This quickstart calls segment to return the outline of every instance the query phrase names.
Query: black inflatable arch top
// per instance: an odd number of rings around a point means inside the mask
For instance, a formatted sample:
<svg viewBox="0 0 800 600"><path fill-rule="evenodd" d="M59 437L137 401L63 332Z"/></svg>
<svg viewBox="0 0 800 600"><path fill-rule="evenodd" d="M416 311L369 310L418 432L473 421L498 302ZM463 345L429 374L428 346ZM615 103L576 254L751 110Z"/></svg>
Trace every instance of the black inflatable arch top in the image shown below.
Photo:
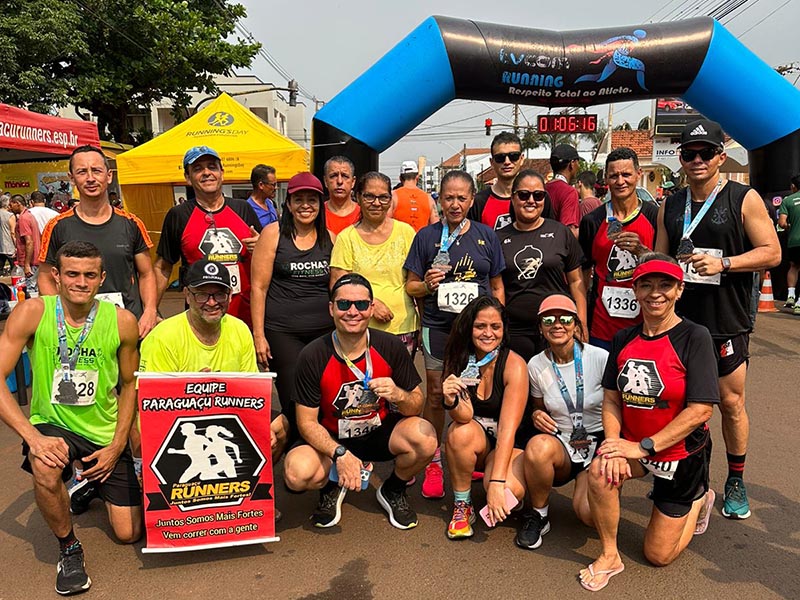
<svg viewBox="0 0 800 600"><path fill-rule="evenodd" d="M319 176L326 158L341 154L351 157L360 173L378 168L378 155L436 111L456 98L557 107L579 106L671 96L680 96L707 117L720 122L727 132L749 150L751 183L762 195L786 189L790 175L800 171L800 92L733 37L722 25L710 18L603 29L560 32L499 25L445 17L430 17L320 110L312 123L312 165Z"/></svg>

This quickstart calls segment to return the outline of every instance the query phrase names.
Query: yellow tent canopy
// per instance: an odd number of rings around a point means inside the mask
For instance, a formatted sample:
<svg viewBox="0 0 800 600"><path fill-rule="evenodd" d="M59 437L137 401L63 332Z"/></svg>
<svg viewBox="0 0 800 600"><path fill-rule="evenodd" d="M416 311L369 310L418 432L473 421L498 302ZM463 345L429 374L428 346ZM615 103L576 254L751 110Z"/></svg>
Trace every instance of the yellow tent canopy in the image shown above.
<svg viewBox="0 0 800 600"><path fill-rule="evenodd" d="M224 178L227 183L249 181L251 169L260 162L274 167L279 180L287 180L296 173L309 170L308 152L299 145L279 133L224 92L206 107L190 118L148 142L118 156L117 161L120 185L165 183L184 184L182 159L185 152L193 146L206 145L217 151L221 156L225 171Z"/></svg>

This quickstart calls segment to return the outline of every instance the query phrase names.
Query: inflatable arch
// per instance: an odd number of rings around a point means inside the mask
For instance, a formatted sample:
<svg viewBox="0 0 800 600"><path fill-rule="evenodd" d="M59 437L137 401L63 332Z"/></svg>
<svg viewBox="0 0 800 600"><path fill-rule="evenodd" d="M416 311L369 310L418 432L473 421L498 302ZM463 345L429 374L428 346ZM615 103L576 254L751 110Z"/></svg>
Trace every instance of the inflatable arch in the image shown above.
<svg viewBox="0 0 800 600"><path fill-rule="evenodd" d="M604 29L560 32L492 24L440 16L430 17L315 114L312 126L312 165L319 176L326 159L339 153L352 158L359 172L378 169L378 155L444 105L457 98L557 107L582 106L678 95L710 119L718 121L728 133L749 151L751 183L762 195L787 189L789 177L800 171L800 92L736 39L721 24L709 18Z"/></svg>

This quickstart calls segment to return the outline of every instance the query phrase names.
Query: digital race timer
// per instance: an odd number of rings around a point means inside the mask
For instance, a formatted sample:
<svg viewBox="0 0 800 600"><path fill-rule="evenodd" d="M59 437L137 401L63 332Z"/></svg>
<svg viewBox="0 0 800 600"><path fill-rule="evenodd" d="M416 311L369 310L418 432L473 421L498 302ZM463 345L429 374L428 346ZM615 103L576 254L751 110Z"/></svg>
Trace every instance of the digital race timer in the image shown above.
<svg viewBox="0 0 800 600"><path fill-rule="evenodd" d="M592 133L597 131L598 117L596 114L580 114L572 115L550 114L544 114L537 117L537 123L538 133L543 134L568 133Z"/></svg>

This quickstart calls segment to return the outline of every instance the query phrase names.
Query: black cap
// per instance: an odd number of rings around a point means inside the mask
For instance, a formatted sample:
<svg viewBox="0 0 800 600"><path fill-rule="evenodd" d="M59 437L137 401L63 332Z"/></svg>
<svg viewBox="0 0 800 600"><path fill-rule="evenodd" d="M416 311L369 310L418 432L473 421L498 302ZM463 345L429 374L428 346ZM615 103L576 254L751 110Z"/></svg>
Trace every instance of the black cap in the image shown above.
<svg viewBox="0 0 800 600"><path fill-rule="evenodd" d="M681 132L681 147L693 143L704 143L721 148L724 146L724 134L720 125L713 121L705 119L700 119L687 124Z"/></svg>
<svg viewBox="0 0 800 600"><path fill-rule="evenodd" d="M556 159L562 161L580 160L580 158L576 149L572 146L568 144L559 144L553 148L551 155L551 159Z"/></svg>
<svg viewBox="0 0 800 600"><path fill-rule="evenodd" d="M186 275L185 282L188 287L196 287L208 284L218 284L231 290L230 278L227 267L223 264L205 259L201 259L192 264L189 268Z"/></svg>

